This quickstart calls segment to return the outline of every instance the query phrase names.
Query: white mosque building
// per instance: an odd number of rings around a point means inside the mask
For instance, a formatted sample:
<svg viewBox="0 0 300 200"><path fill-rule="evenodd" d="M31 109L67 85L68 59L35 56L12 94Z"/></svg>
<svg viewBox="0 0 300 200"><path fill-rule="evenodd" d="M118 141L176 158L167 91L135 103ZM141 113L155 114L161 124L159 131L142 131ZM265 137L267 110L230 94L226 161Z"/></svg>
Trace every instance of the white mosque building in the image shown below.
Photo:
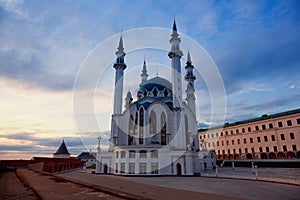
<svg viewBox="0 0 300 200"><path fill-rule="evenodd" d="M158 76L148 79L147 69L145 60L142 71L141 80L137 94L137 100L134 102L130 91L128 91L125 100L125 110L122 112L123 76L126 66L122 35L120 38L119 45L116 52L116 61L113 66L116 71L115 78L114 105L111 124L110 146L107 152L102 152L100 146L100 136L99 138L97 158L96 173L105 173L125 175L193 175L198 174L205 169L209 169L215 166L215 153L204 150L199 151L199 143L197 136L196 102L194 84L196 78L193 73L193 68L190 53L187 53L187 60L185 68L186 74L184 78L187 83L185 90L186 96L184 101L182 97L181 58L183 54L180 48L180 44L181 40L178 34L175 19L170 41L171 49L167 56L171 59L171 64L172 82Z"/></svg>

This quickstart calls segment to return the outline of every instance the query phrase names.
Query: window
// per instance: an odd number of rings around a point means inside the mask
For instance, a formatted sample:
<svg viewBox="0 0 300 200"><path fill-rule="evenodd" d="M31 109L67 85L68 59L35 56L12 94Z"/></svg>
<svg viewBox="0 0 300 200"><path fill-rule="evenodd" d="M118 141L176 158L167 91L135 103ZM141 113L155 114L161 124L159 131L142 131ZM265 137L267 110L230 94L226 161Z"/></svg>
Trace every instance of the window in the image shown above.
<svg viewBox="0 0 300 200"><path fill-rule="evenodd" d="M206 135L203 135L204 140L206 137Z"/></svg>
<svg viewBox="0 0 300 200"><path fill-rule="evenodd" d="M248 153L248 149L246 147L245 149L245 153Z"/></svg>
<svg viewBox="0 0 300 200"><path fill-rule="evenodd" d="M291 120L287 120L287 124L288 126L292 126L292 121Z"/></svg>
<svg viewBox="0 0 300 200"><path fill-rule="evenodd" d="M130 115L129 120L129 128L128 141L128 145L133 145L133 141L134 137L133 138L134 132L134 119L132 115Z"/></svg>
<svg viewBox="0 0 300 200"><path fill-rule="evenodd" d="M287 151L287 149L286 145L283 145L283 151Z"/></svg>
<svg viewBox="0 0 300 200"><path fill-rule="evenodd" d="M120 168L121 173L125 173L125 163L121 163L121 170Z"/></svg>
<svg viewBox="0 0 300 200"><path fill-rule="evenodd" d="M217 143L217 146L219 146L219 140Z"/></svg>
<svg viewBox="0 0 300 200"><path fill-rule="evenodd" d="M239 129L236 129L236 134L240 133L239 132Z"/></svg>
<svg viewBox="0 0 300 200"><path fill-rule="evenodd" d="M297 119L297 123L299 126L300 122L300 118Z"/></svg>
<svg viewBox="0 0 300 200"><path fill-rule="evenodd" d="M283 123L282 122L278 122L278 127L283 127Z"/></svg>
<svg viewBox="0 0 300 200"><path fill-rule="evenodd" d="M259 126L255 126L255 130L258 131L259 131Z"/></svg>
<svg viewBox="0 0 300 200"><path fill-rule="evenodd" d="M166 114L163 112L161 115L161 143L162 145L166 145ZM205 139L205 134L204 137Z"/></svg>
<svg viewBox="0 0 300 200"><path fill-rule="evenodd" d="M295 139L294 133L290 133L290 139Z"/></svg>
<svg viewBox="0 0 300 200"><path fill-rule="evenodd" d="M216 133L216 137L219 137L219 135L220 134Z"/></svg>
<svg viewBox="0 0 300 200"><path fill-rule="evenodd" d="M207 136L208 140L210 137L210 135L208 133Z"/></svg>
<svg viewBox="0 0 300 200"><path fill-rule="evenodd" d="M239 153L242 153L241 148L239 148Z"/></svg>
<svg viewBox="0 0 300 200"><path fill-rule="evenodd" d="M126 156L126 152L125 151L121 151L121 158L125 158Z"/></svg>
<svg viewBox="0 0 300 200"><path fill-rule="evenodd" d="M232 140L232 145L234 145L234 140Z"/></svg>
<svg viewBox="0 0 300 200"><path fill-rule="evenodd" d="M228 154L230 154L230 149L228 149Z"/></svg>
<svg viewBox="0 0 300 200"><path fill-rule="evenodd" d="M255 152L253 146L251 149L252 154L253 153Z"/></svg>
<svg viewBox="0 0 300 200"><path fill-rule="evenodd" d="M116 151L116 158L119 158L119 151Z"/></svg>
<svg viewBox="0 0 300 200"><path fill-rule="evenodd" d="M135 151L134 150L130 150L129 153L129 158L135 158Z"/></svg>
<svg viewBox="0 0 300 200"><path fill-rule="evenodd" d="M145 150L141 150L140 153L140 158L147 158L147 151Z"/></svg>
<svg viewBox="0 0 300 200"><path fill-rule="evenodd" d="M274 141L275 141L275 135L271 135L271 140Z"/></svg>
<svg viewBox="0 0 300 200"><path fill-rule="evenodd" d="M156 150L152 150L151 153L151 158L158 158L158 151Z"/></svg>
<svg viewBox="0 0 300 200"><path fill-rule="evenodd" d="M115 168L115 173L118 173L118 163L116 163Z"/></svg>
<svg viewBox="0 0 300 200"><path fill-rule="evenodd" d="M262 147L259 147L259 152L263 152Z"/></svg>
<svg viewBox="0 0 300 200"><path fill-rule="evenodd" d="M190 135L191 137L189 130L188 123L188 119L186 115L184 115L185 125L185 133L186 141L186 145L187 147L190 143ZM208 132L207 137L208 138L209 138L210 134ZM168 139L169 141L169 138Z"/></svg>
<svg viewBox="0 0 300 200"><path fill-rule="evenodd" d="M233 135L233 130L229 131L231 132L231 135Z"/></svg>
<svg viewBox="0 0 300 200"><path fill-rule="evenodd" d="M222 133L221 131L220 136L223 136L223 132Z"/></svg>
<svg viewBox="0 0 300 200"><path fill-rule="evenodd" d="M247 144L246 138L243 139L245 145L246 144Z"/></svg>
<svg viewBox="0 0 300 200"><path fill-rule="evenodd" d="M129 174L135 174L135 163L129 163Z"/></svg>
<svg viewBox="0 0 300 200"><path fill-rule="evenodd" d="M233 153L236 154L236 149L233 149Z"/></svg>
<svg viewBox="0 0 300 200"><path fill-rule="evenodd" d="M237 143L240 144L240 139L239 140L238 138Z"/></svg>
<svg viewBox="0 0 300 200"><path fill-rule="evenodd" d="M273 124L271 122L269 125L270 130L271 129L273 129Z"/></svg>
<svg viewBox="0 0 300 200"><path fill-rule="evenodd" d="M151 174L158 174L158 163L151 163Z"/></svg>
<svg viewBox="0 0 300 200"><path fill-rule="evenodd" d="M250 143L253 143L253 138L250 138Z"/></svg>
<svg viewBox="0 0 300 200"><path fill-rule="evenodd" d="M150 126L150 133L152 134L156 134L156 115L154 111L152 110L150 114L150 120L149 118Z"/></svg>
<svg viewBox="0 0 300 200"><path fill-rule="evenodd" d="M257 137L257 142L260 143L261 141L260 137Z"/></svg>
<svg viewBox="0 0 300 200"><path fill-rule="evenodd" d="M280 135L281 139L281 140L285 140L285 135L283 134Z"/></svg>
<svg viewBox="0 0 300 200"><path fill-rule="evenodd" d="M222 150L222 154L225 154L225 150Z"/></svg>
<svg viewBox="0 0 300 200"><path fill-rule="evenodd" d="M228 135L228 131L225 131L225 134Z"/></svg>
<svg viewBox="0 0 300 200"><path fill-rule="evenodd" d="M277 146L273 146L274 152L277 152Z"/></svg>
<svg viewBox="0 0 300 200"><path fill-rule="evenodd" d="M208 147L210 147L210 143L208 143Z"/></svg>
<svg viewBox="0 0 300 200"><path fill-rule="evenodd" d="M264 141L267 142L268 142L268 137L266 136L264 136Z"/></svg>
<svg viewBox="0 0 300 200"><path fill-rule="evenodd" d="M220 155L220 150L218 150L218 155Z"/></svg>
<svg viewBox="0 0 300 200"><path fill-rule="evenodd" d="M222 146L224 146L224 141L222 141Z"/></svg>
<svg viewBox="0 0 300 200"><path fill-rule="evenodd" d="M214 134L211 134L211 138L214 138Z"/></svg>
<svg viewBox="0 0 300 200"><path fill-rule="evenodd" d="M293 151L297 151L297 149L296 145L292 145L292 147Z"/></svg>
<svg viewBox="0 0 300 200"><path fill-rule="evenodd" d="M226 144L227 145L229 145L229 141L227 139Z"/></svg>
<svg viewBox="0 0 300 200"><path fill-rule="evenodd" d="M248 127L248 132L251 132L251 127Z"/></svg>
<svg viewBox="0 0 300 200"><path fill-rule="evenodd" d="M263 131L264 130L266 129L266 125L264 123L262 126Z"/></svg>
<svg viewBox="0 0 300 200"><path fill-rule="evenodd" d="M144 111L143 107L141 107L139 115L139 126L140 124L139 128L140 126L139 139L139 144L143 144L144 142Z"/></svg>
<svg viewBox="0 0 300 200"><path fill-rule="evenodd" d="M242 128L242 133L245 133L245 128Z"/></svg>
<svg viewBox="0 0 300 200"><path fill-rule="evenodd" d="M269 147L266 147L266 152L269 152Z"/></svg>
<svg viewBox="0 0 300 200"><path fill-rule="evenodd" d="M147 163L140 163L139 166L139 173L142 174L146 174L147 172Z"/></svg>
<svg viewBox="0 0 300 200"><path fill-rule="evenodd" d="M212 142L212 146L215 147L215 142Z"/></svg>
<svg viewBox="0 0 300 200"><path fill-rule="evenodd" d="M200 139L202 139L202 136L200 136Z"/></svg>

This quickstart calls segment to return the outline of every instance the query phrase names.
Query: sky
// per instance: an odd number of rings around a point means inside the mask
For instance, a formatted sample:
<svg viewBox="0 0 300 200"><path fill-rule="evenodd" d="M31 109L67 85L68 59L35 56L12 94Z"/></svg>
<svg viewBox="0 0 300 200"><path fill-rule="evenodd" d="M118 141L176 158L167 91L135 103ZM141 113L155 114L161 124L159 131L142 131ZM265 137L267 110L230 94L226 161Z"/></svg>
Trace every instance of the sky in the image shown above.
<svg viewBox="0 0 300 200"><path fill-rule="evenodd" d="M97 136L101 133L108 139L111 115L113 110L113 85L114 81L113 60L105 64L105 71L98 79L97 88L87 88L93 91L94 98L91 102L97 125L87 122L91 113L86 113L74 118L74 84L83 67L96 66L97 58L114 58L119 36L123 30L124 48L148 39L141 34L133 38L126 37L131 29L154 27L171 29L175 13L178 30L183 39L185 34L201 45L214 62L223 81L226 95L226 122L233 122L260 116L299 108L300 98L300 2L296 0L256 1L245 0L221 1L105 1L82 0L74 1L0 0L0 159L29 159L33 156L49 156L56 151L63 138L72 156L91 149L94 151L97 145ZM166 51L150 50L142 50L128 53L126 57L127 69L124 82L124 96L130 88L135 99L140 79L139 75L144 57L146 56L149 78L159 75L168 78L170 61ZM197 117L200 127L217 125L211 121L211 98L203 77L196 71ZM200 65L202 57L191 51L191 55L194 65L203 69L205 66ZM113 41L110 46L101 51L101 45L109 38ZM81 87L79 94L83 102L88 91ZM169 38L162 37L160 41L169 46ZM183 51L185 55L188 48L182 39ZM79 129L78 120L83 122ZM96 75L100 69L94 68ZM89 82L88 76L85 82Z"/></svg>

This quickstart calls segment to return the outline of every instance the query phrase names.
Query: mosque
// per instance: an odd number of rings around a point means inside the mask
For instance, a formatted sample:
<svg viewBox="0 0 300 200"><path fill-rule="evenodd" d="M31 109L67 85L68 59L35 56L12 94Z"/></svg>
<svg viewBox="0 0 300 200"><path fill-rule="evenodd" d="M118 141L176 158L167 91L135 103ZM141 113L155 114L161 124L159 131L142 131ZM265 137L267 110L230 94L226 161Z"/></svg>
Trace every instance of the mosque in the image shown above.
<svg viewBox="0 0 300 200"><path fill-rule="evenodd" d="M116 72L115 77L114 102L113 112L111 122L110 146L107 152L101 151L100 142L100 136L97 151L97 156L96 173L104 173L126 175L193 175L198 174L205 169L211 169L215 164L215 152L204 149L199 150L199 143L197 135L196 103L194 83L196 78L193 72L194 68L189 51L187 54L187 60L185 68L186 73L184 79L186 83L185 93L187 94L183 100L182 91L181 58L183 54L180 48L180 44L181 40L177 31L176 21L174 20L171 37L169 41L171 46L168 56L171 60L171 64L172 82L158 76L148 79L146 61L144 61L141 75L141 82L137 94L137 100L133 101L132 94L128 90L125 100L125 110L122 112L123 90L123 79L124 71L127 67L124 59L126 54L124 51L122 35L120 38L119 43L116 53L116 61L113 66Z"/></svg>

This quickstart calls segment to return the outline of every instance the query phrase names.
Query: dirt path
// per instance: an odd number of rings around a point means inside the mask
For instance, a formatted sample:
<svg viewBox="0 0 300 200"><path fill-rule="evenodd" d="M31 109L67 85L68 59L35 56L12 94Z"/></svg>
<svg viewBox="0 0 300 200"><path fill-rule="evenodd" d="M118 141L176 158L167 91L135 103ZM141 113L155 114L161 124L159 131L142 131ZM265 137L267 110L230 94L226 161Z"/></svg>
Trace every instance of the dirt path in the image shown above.
<svg viewBox="0 0 300 200"><path fill-rule="evenodd" d="M24 185L18 178L15 173L16 172L6 172L1 175L0 176L0 199L7 200L15 199L26 200L36 200L37 198L33 191Z"/></svg>

